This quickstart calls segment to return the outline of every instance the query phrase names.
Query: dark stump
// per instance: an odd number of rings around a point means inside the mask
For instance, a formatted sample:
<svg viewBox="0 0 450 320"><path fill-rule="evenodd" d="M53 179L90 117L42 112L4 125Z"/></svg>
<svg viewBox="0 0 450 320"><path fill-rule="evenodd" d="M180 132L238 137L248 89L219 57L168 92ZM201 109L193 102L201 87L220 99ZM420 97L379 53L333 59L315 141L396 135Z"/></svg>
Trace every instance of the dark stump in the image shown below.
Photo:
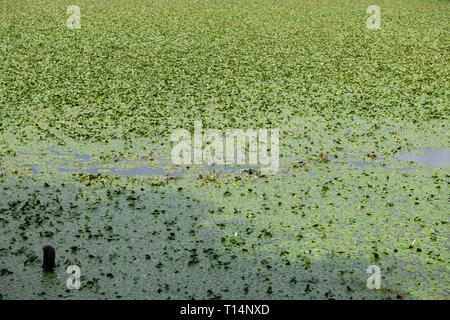
<svg viewBox="0 0 450 320"><path fill-rule="evenodd" d="M51 246L48 245L43 247L43 263L42 268L46 271L51 271L54 269L55 265L55 249Z"/></svg>

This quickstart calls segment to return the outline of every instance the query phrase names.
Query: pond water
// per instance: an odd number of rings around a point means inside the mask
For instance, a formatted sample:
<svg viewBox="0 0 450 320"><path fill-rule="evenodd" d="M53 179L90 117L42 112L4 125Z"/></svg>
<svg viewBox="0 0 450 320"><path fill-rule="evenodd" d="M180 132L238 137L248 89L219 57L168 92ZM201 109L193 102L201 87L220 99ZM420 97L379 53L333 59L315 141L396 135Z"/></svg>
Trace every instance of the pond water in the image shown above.
<svg viewBox="0 0 450 320"><path fill-rule="evenodd" d="M56 167L59 172L83 172L93 174L97 174L101 172L107 172L113 175L118 175L123 177L144 176L181 176L189 173L206 172L215 172L219 174L228 173L234 173L238 174L245 170L259 170L261 166L247 165L235 165L231 166L221 165L210 165L183 167L178 167L174 168L168 160L160 159L156 159L158 166L151 166L143 161L127 162L119 161L113 165L107 164L100 166L91 163L92 157L86 154L68 153L64 153L56 150L51 147L46 149L55 155L64 157L62 165ZM450 166L450 149L442 150L436 150L428 148L420 148L411 152L404 152L399 154L395 159L401 161L418 163L437 168ZM349 160L349 164L354 167L379 166L394 160L382 161L385 159L376 159L377 161L356 161L352 156ZM30 165L33 174L38 174L41 172L36 164ZM82 163L82 167L74 167L74 162ZM278 174L286 172L283 168L279 169ZM340 164L333 161L331 162L335 164ZM292 158L292 156L288 156L285 158ZM407 170L412 168L403 168Z"/></svg>
<svg viewBox="0 0 450 320"><path fill-rule="evenodd" d="M401 161L406 161L410 162L421 163L435 168L448 167L450 166L450 149L442 150L436 150L428 148L421 148L412 152L404 152L398 155L398 159Z"/></svg>
<svg viewBox="0 0 450 320"><path fill-rule="evenodd" d="M51 147L45 149L57 156L61 156L65 157L61 166L53 165L60 172L83 172L93 174L108 171L109 174L125 177L142 176L181 176L191 172L196 172L213 171L219 173L228 173L233 172L238 173L243 170L259 170L260 166L246 165L236 165L230 166L214 164L210 165L182 167L174 169L170 161L164 159L154 158L159 166L152 166L147 164L143 161L125 162L121 161L111 164L100 166L89 163L92 159L91 155L71 153L64 153L56 150ZM32 174L38 174L41 172L37 164L29 165L32 169ZM76 168L74 165L75 160L82 164L82 168ZM25 161L17 161L22 163Z"/></svg>

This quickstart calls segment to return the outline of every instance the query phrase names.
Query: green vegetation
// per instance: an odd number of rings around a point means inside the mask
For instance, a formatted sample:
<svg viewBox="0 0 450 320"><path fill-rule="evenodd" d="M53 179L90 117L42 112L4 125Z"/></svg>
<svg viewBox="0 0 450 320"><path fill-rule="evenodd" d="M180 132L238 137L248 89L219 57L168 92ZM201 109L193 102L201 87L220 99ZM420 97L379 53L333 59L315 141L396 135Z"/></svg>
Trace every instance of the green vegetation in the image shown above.
<svg viewBox="0 0 450 320"><path fill-rule="evenodd" d="M381 8L381 30L366 29L366 9L373 1L243 0L66 1L0 0L0 298L179 299L351 299L447 299L450 285L449 266L449 167L437 168L395 161L397 152L424 148L449 149L449 104L450 2L433 0L376 1ZM170 135L177 127L191 130L198 119L205 128L280 128L281 173L266 178L245 172L199 175L196 167L181 177L152 176L124 177L83 172L90 166L109 167L135 161L169 170L177 169L158 160L170 158ZM41 247L50 243L56 248L57 266L54 275L41 272ZM66 267L75 264L82 268L82 290L66 291ZM81 30L68 30L66 8L74 3L81 8ZM382 290L366 289L368 265L380 265ZM63 153L91 156L86 160L48 151L49 146ZM58 169L68 162L82 172L62 172ZM353 166L352 161L365 162L365 166Z"/></svg>

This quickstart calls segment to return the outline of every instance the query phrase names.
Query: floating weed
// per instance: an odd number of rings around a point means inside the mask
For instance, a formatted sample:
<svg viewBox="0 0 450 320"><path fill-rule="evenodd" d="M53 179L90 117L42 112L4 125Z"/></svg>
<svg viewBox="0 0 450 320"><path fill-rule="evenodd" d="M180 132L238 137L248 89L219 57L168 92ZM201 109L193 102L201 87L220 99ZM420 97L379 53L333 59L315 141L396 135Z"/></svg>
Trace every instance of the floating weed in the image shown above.
<svg viewBox="0 0 450 320"><path fill-rule="evenodd" d="M7 2L6 18L1 23L0 104L1 121L0 150L0 299L28 298L103 299L141 298L221 299L327 299L448 298L448 155L447 47L445 29L448 18L448 3L440 1L410 1L382 2L388 17L381 32L363 31L364 10L347 1L339 1L340 10L315 2L264 1L260 7L247 0L230 5L208 0L194 4L184 1L143 3L138 1L116 2L87 4L81 32L71 33L57 18L65 8L57 1L42 7L27 0ZM280 128L281 169L278 175L262 176L257 167L215 168L180 168L164 161L170 153L170 135L175 128L189 128L199 119L213 129L248 128ZM60 249L53 277L40 272L40 250L45 239ZM85 288L75 292L65 289L66 266L80 264ZM365 287L367 266L375 262L382 267L383 289L372 292ZM403 154L423 147L434 148L418 155ZM41 32L34 31L45 25L45 42Z"/></svg>

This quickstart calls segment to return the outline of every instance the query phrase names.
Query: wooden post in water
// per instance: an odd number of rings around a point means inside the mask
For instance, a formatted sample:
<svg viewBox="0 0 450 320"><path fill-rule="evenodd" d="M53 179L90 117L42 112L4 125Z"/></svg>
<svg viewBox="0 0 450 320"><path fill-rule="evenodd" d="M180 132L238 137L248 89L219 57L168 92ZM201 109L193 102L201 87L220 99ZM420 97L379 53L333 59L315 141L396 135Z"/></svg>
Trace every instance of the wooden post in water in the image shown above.
<svg viewBox="0 0 450 320"><path fill-rule="evenodd" d="M55 250L52 246L48 245L43 247L43 263L42 267L44 270L45 271L51 271L54 269L55 265Z"/></svg>

